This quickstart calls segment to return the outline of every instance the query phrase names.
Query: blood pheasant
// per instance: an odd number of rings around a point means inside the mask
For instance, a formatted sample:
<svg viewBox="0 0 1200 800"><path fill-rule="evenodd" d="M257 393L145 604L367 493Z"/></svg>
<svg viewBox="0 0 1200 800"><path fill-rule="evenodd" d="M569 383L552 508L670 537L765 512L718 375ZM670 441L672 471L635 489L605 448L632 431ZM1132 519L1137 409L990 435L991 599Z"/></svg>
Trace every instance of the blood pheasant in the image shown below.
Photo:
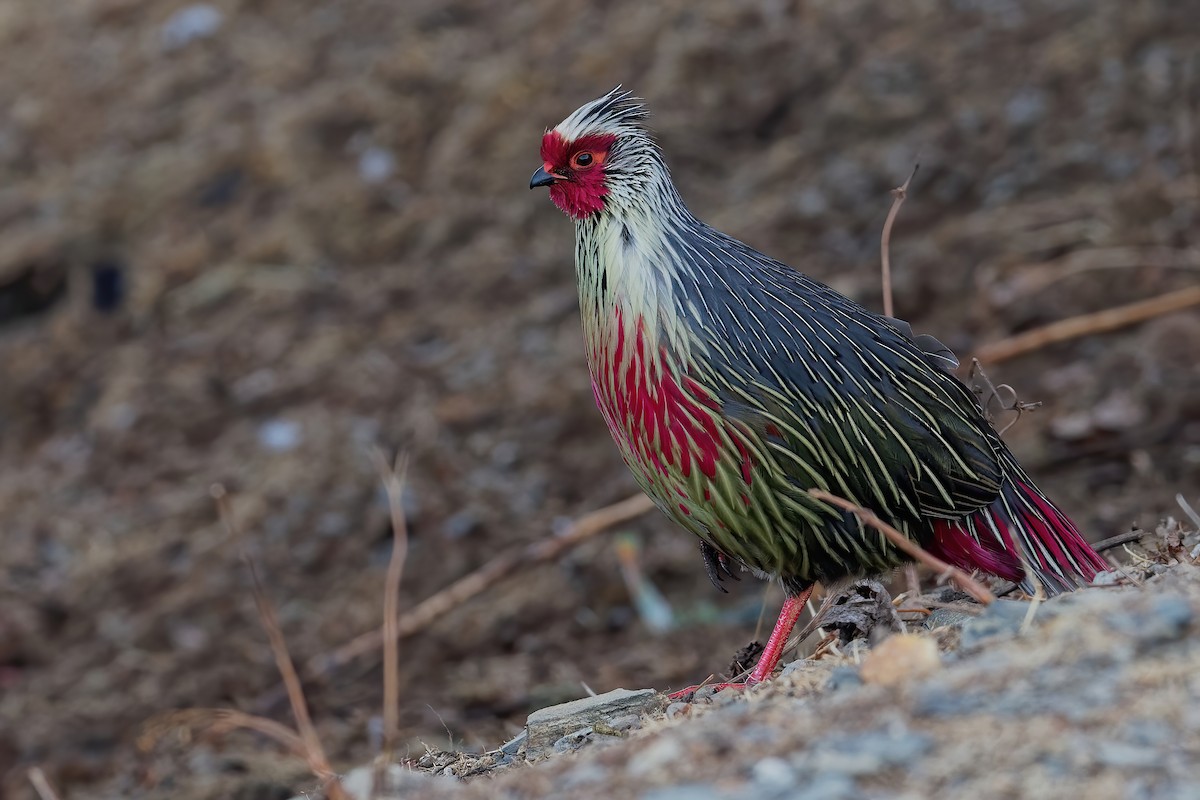
<svg viewBox="0 0 1200 800"><path fill-rule="evenodd" d="M699 537L706 570L716 586L734 564L783 583L788 598L749 684L769 678L813 585L888 570L906 562L904 553L853 515L808 495L810 487L824 490L871 509L923 547L956 566L1030 584L1027 570L1052 594L1088 582L1105 564L1066 516L1037 489L989 423L972 394L952 373L958 362L931 336L914 336L907 323L872 313L853 301L699 221L688 211L670 178L661 153L643 127L644 107L620 88L583 106L545 134L530 188L548 186L551 200L576 222L576 268L582 320L595 400L624 459L644 491L672 518Z"/></svg>

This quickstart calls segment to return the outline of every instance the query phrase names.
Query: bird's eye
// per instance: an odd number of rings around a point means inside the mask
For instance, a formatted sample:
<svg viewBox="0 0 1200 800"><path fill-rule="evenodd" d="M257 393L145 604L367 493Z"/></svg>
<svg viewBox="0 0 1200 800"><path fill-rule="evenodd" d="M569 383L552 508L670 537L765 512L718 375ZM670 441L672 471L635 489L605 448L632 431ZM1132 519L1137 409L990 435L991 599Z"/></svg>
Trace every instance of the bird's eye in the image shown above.
<svg viewBox="0 0 1200 800"><path fill-rule="evenodd" d="M585 168L592 164L594 159L592 153L588 152L582 152L575 155L573 159L573 166L581 168Z"/></svg>

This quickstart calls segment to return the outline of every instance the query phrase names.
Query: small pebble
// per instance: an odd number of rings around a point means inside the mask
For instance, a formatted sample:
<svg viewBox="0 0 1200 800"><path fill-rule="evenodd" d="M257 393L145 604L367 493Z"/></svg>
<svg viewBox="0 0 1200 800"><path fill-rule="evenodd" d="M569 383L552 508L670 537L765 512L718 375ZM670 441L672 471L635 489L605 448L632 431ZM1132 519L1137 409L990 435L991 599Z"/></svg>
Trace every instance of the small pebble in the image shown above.
<svg viewBox="0 0 1200 800"><path fill-rule="evenodd" d="M975 619L978 615L947 608L939 608L933 610L931 614L925 618L923 627L929 630L944 628L961 629Z"/></svg>
<svg viewBox="0 0 1200 800"><path fill-rule="evenodd" d="M397 764L391 764L383 777L382 788L388 791L416 791L437 781L439 776L412 770ZM340 783L346 794L353 798L369 797L376 780L376 770L374 765L357 767L340 777Z"/></svg>
<svg viewBox="0 0 1200 800"><path fill-rule="evenodd" d="M556 740L552 747L553 752L560 754L578 749L588 742L593 733L593 728L589 726L574 731L563 736Z"/></svg>
<svg viewBox="0 0 1200 800"><path fill-rule="evenodd" d="M575 766L563 776L562 783L564 789L573 790L592 784L602 783L608 779L608 773L604 768L595 764L580 764Z"/></svg>
<svg viewBox="0 0 1200 800"><path fill-rule="evenodd" d="M1091 748L1094 759L1101 764L1119 769L1157 768L1162 766L1162 757L1158 749L1150 747L1110 741L1103 741L1092 744Z"/></svg>
<svg viewBox="0 0 1200 800"><path fill-rule="evenodd" d="M518 735L500 747L500 751L507 755L514 755L518 753L520 749L526 742L528 735L527 730L522 730Z"/></svg>
<svg viewBox="0 0 1200 800"><path fill-rule="evenodd" d="M692 706L688 703L682 702L674 702L666 707L665 715L669 719L675 719L680 717L687 716L691 713Z"/></svg>
<svg viewBox="0 0 1200 800"><path fill-rule="evenodd" d="M1139 644L1149 646L1165 644L1185 637L1194 620L1195 614L1190 604L1183 598L1175 596L1161 596L1153 599L1146 610L1120 614L1111 620L1114 628L1133 637Z"/></svg>
<svg viewBox="0 0 1200 800"><path fill-rule="evenodd" d="M375 146L369 146L359 155L358 168L360 179L365 183L371 185L379 184L387 181L394 174L396 159L392 152L381 147Z"/></svg>
<svg viewBox="0 0 1200 800"><path fill-rule="evenodd" d="M987 698L973 694L966 694L950 690L942 686L928 684L917 688L913 703L913 715L921 717L956 717L977 713L987 706Z"/></svg>
<svg viewBox="0 0 1200 800"><path fill-rule="evenodd" d="M838 666L831 671L825 687L828 691L839 691L856 688L865 684L857 668L849 666Z"/></svg>
<svg viewBox="0 0 1200 800"><path fill-rule="evenodd" d="M1029 604L1025 602L1000 600L991 604L978 616L964 625L961 642L961 650L968 651L975 648L985 641L998 637L1015 636L1019 631L1028 612Z"/></svg>
<svg viewBox="0 0 1200 800"><path fill-rule="evenodd" d="M266 450L277 453L283 453L293 450L300 444L302 437L302 430L300 424L294 421L279 419L274 419L263 423L258 430L258 436L259 442Z"/></svg>
<svg viewBox="0 0 1200 800"><path fill-rule="evenodd" d="M1092 580L1092 586L1108 586L1120 584L1125 577L1121 572L1113 570L1105 570L1097 573Z"/></svg>
<svg viewBox="0 0 1200 800"><path fill-rule="evenodd" d="M1045 115L1047 107L1046 93L1039 88L1026 86L1020 89L1009 101L1005 108L1005 116L1007 121L1011 126L1020 128L1032 126L1039 122Z"/></svg>
<svg viewBox="0 0 1200 800"><path fill-rule="evenodd" d="M795 785L797 777L796 770L786 761L777 757L767 757L757 762L751 769L754 782L768 791L784 789Z"/></svg>
<svg viewBox="0 0 1200 800"><path fill-rule="evenodd" d="M441 528L442 535L449 540L457 540L478 532L483 528L477 515L471 509L462 509L452 514L443 521Z"/></svg>
<svg viewBox="0 0 1200 800"><path fill-rule="evenodd" d="M178 10L167 19L161 30L161 38L164 48L168 50L176 50L193 41L211 37L221 28L224 19L221 11L211 4L197 3Z"/></svg>
<svg viewBox="0 0 1200 800"><path fill-rule="evenodd" d="M835 772L821 772L808 781L797 791L787 795L787 800L857 800L864 796L858 789L854 781L847 775Z"/></svg>
<svg viewBox="0 0 1200 800"><path fill-rule="evenodd" d="M914 634L897 634L885 640L874 648L863 661L859 673L862 681L869 684L891 686L926 676L939 669L940 659L936 642L931 638Z"/></svg>
<svg viewBox="0 0 1200 800"><path fill-rule="evenodd" d="M821 741L815 752L808 754L808 766L820 771L856 776L873 774L887 768L907 765L933 748L933 739L927 735L905 731L899 732L875 730L863 733L831 736Z"/></svg>
<svg viewBox="0 0 1200 800"><path fill-rule="evenodd" d="M640 795L638 800L727 800L730 796L720 792L711 785L703 784L684 784L680 785L652 789Z"/></svg>
<svg viewBox="0 0 1200 800"><path fill-rule="evenodd" d="M621 731L636 730L642 727L640 716L635 714L628 714L624 715L616 716L609 720L609 726L617 731Z"/></svg>
<svg viewBox="0 0 1200 800"><path fill-rule="evenodd" d="M648 775L684 758L687 754L684 747L678 740L667 738L659 738L637 753L629 760L627 770L630 775L636 777Z"/></svg>

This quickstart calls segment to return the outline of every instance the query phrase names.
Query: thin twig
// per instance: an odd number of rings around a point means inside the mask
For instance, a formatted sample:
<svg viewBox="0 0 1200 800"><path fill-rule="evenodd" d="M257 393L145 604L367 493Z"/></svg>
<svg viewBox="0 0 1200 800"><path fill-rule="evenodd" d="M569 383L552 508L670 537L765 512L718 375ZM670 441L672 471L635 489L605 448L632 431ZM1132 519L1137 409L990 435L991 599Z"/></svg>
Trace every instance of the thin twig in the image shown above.
<svg viewBox="0 0 1200 800"><path fill-rule="evenodd" d="M27 769L27 776L41 800L59 800L59 796L51 785L40 767L35 766Z"/></svg>
<svg viewBox="0 0 1200 800"><path fill-rule="evenodd" d="M392 762L399 736L399 638L397 631L399 612L399 588L407 556L408 538L406 519L402 503L406 464L401 457L391 465L377 448L371 455L388 497L393 535L393 547L385 579L383 619L383 681L384 685L383 714L384 727L382 752L377 760L371 794L374 798L381 790L386 769Z"/></svg>
<svg viewBox="0 0 1200 800"><path fill-rule="evenodd" d="M345 800L345 795L326 757L311 719L301 683L287 647L275 610L267 597L254 560L250 555L239 530L234 521L228 495L222 484L214 484L210 492L218 507L220 516L229 536L237 541L241 555L251 575L254 600L269 642L279 672L282 677L304 749L304 755L312 772L324 784L329 800Z"/></svg>
<svg viewBox="0 0 1200 800"><path fill-rule="evenodd" d="M931 568L940 574L948 575L960 589L986 605L995 601L994 595L985 587L962 570L943 561L922 548L899 531L879 518L874 512L828 492L816 488L808 490L808 494L816 499L829 503L854 514L865 524L874 528L888 538L891 543L911 558Z"/></svg>
<svg viewBox="0 0 1200 800"><path fill-rule="evenodd" d="M997 433L1002 436L1019 421L1024 412L1034 410L1042 406L1042 401L1026 402L1021 400L1016 390L1009 384L996 385L989 379L977 358L971 358L972 365L967 378L969 386L979 399L979 403L987 419L997 429ZM993 405L999 406L999 412L1015 412L1015 416L1002 427L997 426L998 414L992 410Z"/></svg>
<svg viewBox="0 0 1200 800"><path fill-rule="evenodd" d="M1200 305L1200 286L1191 286L1148 299L1101 311L1069 318L982 346L975 355L981 362L995 363L1008 360L1053 344L1092 334L1112 331L1156 317Z"/></svg>
<svg viewBox="0 0 1200 800"><path fill-rule="evenodd" d="M892 190L893 202L885 221L881 237L881 260L884 315L890 317L894 316L889 249L891 230L901 206L906 198L909 187L919 168L919 163L914 165L912 172L902 185Z"/></svg>
<svg viewBox="0 0 1200 800"><path fill-rule="evenodd" d="M1110 537L1094 544L1092 548L1098 552L1102 552L1119 547L1127 543L1136 541L1147 535L1147 532L1139 529Z"/></svg>
<svg viewBox="0 0 1200 800"><path fill-rule="evenodd" d="M492 586L513 572L555 559L600 532L645 513L655 506L645 494L638 494L580 517L562 535L548 537L522 547L512 549L495 557L482 566L421 602L398 619L395 634L398 639L406 638L422 630L458 606ZM306 676L319 677L379 647L384 639L384 631L377 629L360 635L329 653L315 656L305 664Z"/></svg>

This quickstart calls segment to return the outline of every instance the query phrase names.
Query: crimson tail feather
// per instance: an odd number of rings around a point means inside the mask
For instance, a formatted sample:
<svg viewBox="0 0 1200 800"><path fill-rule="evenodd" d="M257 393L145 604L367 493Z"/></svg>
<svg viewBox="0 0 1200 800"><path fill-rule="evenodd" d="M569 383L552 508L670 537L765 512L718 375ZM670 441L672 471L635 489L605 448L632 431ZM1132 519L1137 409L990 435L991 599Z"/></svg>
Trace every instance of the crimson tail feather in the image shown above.
<svg viewBox="0 0 1200 800"><path fill-rule="evenodd" d="M934 536L929 550L950 563L968 571L978 569L1021 584L1024 590L1033 593L1036 587L1026 574L1026 566L1032 569L1047 594L1054 595L1091 582L1097 572L1108 568L1107 564L1082 536L1072 521L1034 486L1024 479L1006 481L998 500L963 520L936 520Z"/></svg>

